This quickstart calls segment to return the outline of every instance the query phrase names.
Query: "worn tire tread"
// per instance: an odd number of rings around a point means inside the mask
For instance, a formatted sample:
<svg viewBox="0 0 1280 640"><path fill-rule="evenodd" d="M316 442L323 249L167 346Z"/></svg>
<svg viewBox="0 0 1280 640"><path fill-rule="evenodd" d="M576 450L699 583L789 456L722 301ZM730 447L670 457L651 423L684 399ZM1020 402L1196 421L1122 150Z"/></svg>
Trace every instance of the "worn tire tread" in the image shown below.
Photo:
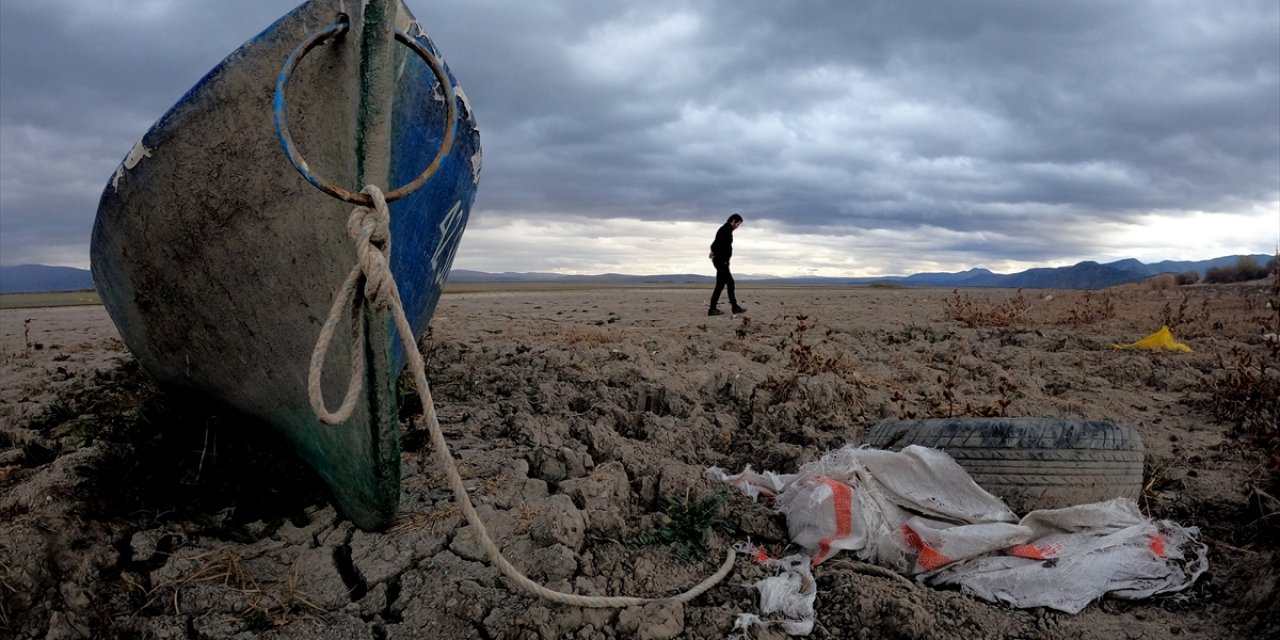
<svg viewBox="0 0 1280 640"><path fill-rule="evenodd" d="M1036 418L944 419L882 421L869 432L868 443L873 447L897 450L912 444L940 449L952 456L982 488L1004 500L1016 512L1062 507L1114 498L1138 498L1142 487L1144 456L1141 436L1129 427L1108 422Z"/></svg>

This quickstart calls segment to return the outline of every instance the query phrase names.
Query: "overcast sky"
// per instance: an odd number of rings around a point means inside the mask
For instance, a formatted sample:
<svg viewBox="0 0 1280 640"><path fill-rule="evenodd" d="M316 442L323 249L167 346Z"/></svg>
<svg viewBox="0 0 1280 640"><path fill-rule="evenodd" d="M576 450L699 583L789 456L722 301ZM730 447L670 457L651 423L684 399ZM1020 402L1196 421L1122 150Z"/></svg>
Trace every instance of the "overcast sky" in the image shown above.
<svg viewBox="0 0 1280 640"><path fill-rule="evenodd" d="M480 128L484 157L479 193L454 267L487 271L713 273L706 251L717 227L733 211L747 218L735 235L735 273L784 275L883 275L986 267L999 272L1133 257L1147 262L1275 252L1280 238L1280 4L1273 0L1014 0L918 1L792 0L618 1L596 0L410 0L409 6L432 37L469 97ZM298 3L267 0L3 0L0 4L0 264L39 263L88 267L88 240L99 194L131 146L181 95L230 52Z"/></svg>

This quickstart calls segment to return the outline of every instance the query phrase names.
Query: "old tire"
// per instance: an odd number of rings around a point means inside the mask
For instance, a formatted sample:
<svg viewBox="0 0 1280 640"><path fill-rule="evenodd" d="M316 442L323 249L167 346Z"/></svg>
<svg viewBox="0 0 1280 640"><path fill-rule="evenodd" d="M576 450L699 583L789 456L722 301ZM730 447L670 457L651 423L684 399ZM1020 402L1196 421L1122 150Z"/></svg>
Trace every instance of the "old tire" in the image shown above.
<svg viewBox="0 0 1280 640"><path fill-rule="evenodd" d="M978 485L1005 501L1014 512L1021 513L1037 509L1057 508L1120 497L1137 499L1142 488L1144 453L1140 435L1129 427L1108 422L1034 418L955 418L949 419L893 420L881 422L871 430L867 441L872 447L896 450L912 444L944 450L966 470Z"/></svg>

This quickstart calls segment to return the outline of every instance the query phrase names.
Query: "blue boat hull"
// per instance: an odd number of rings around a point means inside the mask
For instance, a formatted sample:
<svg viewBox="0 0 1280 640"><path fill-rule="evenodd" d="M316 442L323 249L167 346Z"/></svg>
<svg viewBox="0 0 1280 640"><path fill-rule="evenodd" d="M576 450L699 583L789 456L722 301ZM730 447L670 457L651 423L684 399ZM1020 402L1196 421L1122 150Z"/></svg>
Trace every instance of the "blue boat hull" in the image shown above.
<svg viewBox="0 0 1280 640"><path fill-rule="evenodd" d="M294 10L230 55L195 86L142 137L103 190L92 236L92 270L101 298L131 351L158 382L204 393L277 430L326 481L339 508L359 526L375 530L389 524L399 502L399 433L396 382L405 360L388 313L365 313L368 370L364 396L349 421L332 427L318 423L307 400L307 376L312 349L337 290L356 260L345 227L353 206L313 188L290 163L277 138L272 105L276 78L291 51L311 35L334 23L347 2L312 0ZM389 191L416 178L440 148L446 124L443 94L432 71L407 47L395 45L391 95L373 95L389 104L385 138L371 140L357 108L363 98L355 28L309 53L295 71L288 96L290 130L310 169L356 191L363 182ZM392 248L391 264L413 332L421 337L432 316L475 198L481 155L478 134L465 94L455 89L458 114L453 145L433 177L416 191L390 204ZM351 362L344 346L332 349L323 381L329 406L336 406L345 391ZM435 47L400 0L390 0L395 26L434 53ZM360 161L371 149L387 155L379 162Z"/></svg>

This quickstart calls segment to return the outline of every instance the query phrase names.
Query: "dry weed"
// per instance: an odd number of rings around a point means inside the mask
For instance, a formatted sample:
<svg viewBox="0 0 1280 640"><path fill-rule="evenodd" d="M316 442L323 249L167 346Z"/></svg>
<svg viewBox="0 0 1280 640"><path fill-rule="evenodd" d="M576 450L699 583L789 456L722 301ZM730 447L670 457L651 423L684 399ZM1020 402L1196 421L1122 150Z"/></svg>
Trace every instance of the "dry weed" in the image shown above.
<svg viewBox="0 0 1280 640"><path fill-rule="evenodd" d="M1113 292L1109 291L1100 292L1096 297L1092 291L1085 292L1078 302L1072 305L1068 314L1060 323L1078 329L1101 323L1114 318L1116 314L1116 306Z"/></svg>
<svg viewBox="0 0 1280 640"><path fill-rule="evenodd" d="M209 558L185 574L175 579L163 581L149 589L126 575L124 579L132 587L143 592L144 603L135 614L163 601L171 605L174 614L181 614L181 597L184 589L200 584L219 583L222 587L237 592L245 598L246 604L239 617L249 631L259 631L289 623L295 613L306 610L323 612L322 608L313 602L298 587L298 578L296 566L291 572L283 588L278 592L266 590L242 567L240 553L227 549L220 552L211 552L193 557L193 560Z"/></svg>
<svg viewBox="0 0 1280 640"><path fill-rule="evenodd" d="M1178 286L1178 277L1170 273L1165 273L1154 276L1145 280L1141 283L1144 287L1150 290L1165 290L1174 288Z"/></svg>
<svg viewBox="0 0 1280 640"><path fill-rule="evenodd" d="M961 293L957 288L945 303L946 318L958 321L971 328L985 327L1010 328L1019 326L1025 321L1030 309L1030 304L1020 288L1013 296L1003 300L993 301L987 298L979 298L966 293Z"/></svg>
<svg viewBox="0 0 1280 640"><path fill-rule="evenodd" d="M397 517L395 524L387 532L392 535L425 530L429 533L435 534L443 531L445 524L453 520L458 514L458 507L451 505L425 512L404 513Z"/></svg>
<svg viewBox="0 0 1280 640"><path fill-rule="evenodd" d="M1180 296L1176 308L1172 305L1172 301L1166 301L1161 312L1161 320L1164 325L1174 329L1186 326L1196 326L1209 325L1211 316L1210 297L1206 296L1201 297L1198 305L1193 304L1189 293L1183 292Z"/></svg>
<svg viewBox="0 0 1280 640"><path fill-rule="evenodd" d="M475 493L479 495L491 495L495 494L508 484L509 478L500 474L487 477L480 481L476 486Z"/></svg>
<svg viewBox="0 0 1280 640"><path fill-rule="evenodd" d="M1255 439L1272 460L1272 474L1280 478L1280 343L1270 341L1261 353L1237 347L1231 350L1228 357L1219 357L1217 370L1204 378L1204 386L1208 393L1207 408L1218 418L1232 425L1237 432Z"/></svg>
<svg viewBox="0 0 1280 640"><path fill-rule="evenodd" d="M519 534L527 533L532 527L537 518L537 511L531 506L527 504L522 504L515 516L515 522L514 533Z"/></svg>
<svg viewBox="0 0 1280 640"><path fill-rule="evenodd" d="M928 418L984 417L1008 417L1010 406L1018 396L1018 385L1006 376L1000 376L996 390L999 395L987 401L962 399L958 391L957 371L953 368L936 376L935 384L921 389L910 395L896 388L889 399L898 406L898 416L905 419Z"/></svg>
<svg viewBox="0 0 1280 640"><path fill-rule="evenodd" d="M795 316L797 323L790 337L793 343L787 351L787 355L796 372L802 375L815 375L827 372L835 373L843 378L849 378L857 367L842 353L827 353L832 350L830 338L835 331L827 329L823 338L816 344L807 343L805 339L808 332L816 327L808 323L808 316L804 315Z"/></svg>

